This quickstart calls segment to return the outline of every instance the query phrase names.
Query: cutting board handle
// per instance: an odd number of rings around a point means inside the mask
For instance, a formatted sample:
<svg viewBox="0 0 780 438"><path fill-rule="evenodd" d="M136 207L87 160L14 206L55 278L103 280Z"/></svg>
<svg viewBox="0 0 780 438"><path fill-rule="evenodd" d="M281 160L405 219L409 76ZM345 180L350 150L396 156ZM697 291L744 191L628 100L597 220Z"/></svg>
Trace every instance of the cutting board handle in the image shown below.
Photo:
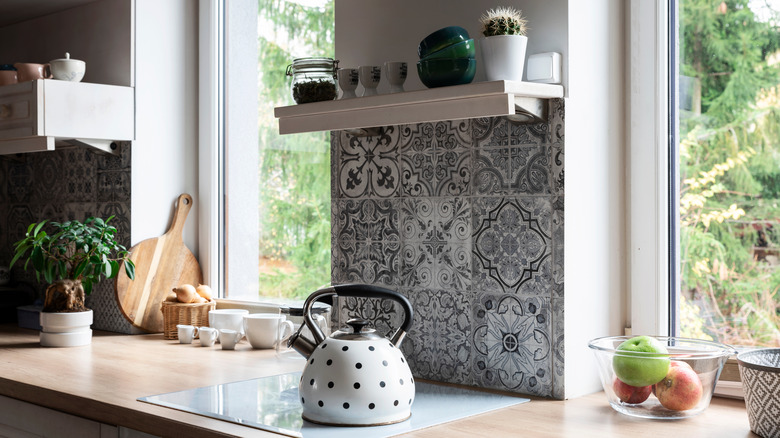
<svg viewBox="0 0 780 438"><path fill-rule="evenodd" d="M183 240L183 228L190 209L192 208L193 202L192 196L183 192L178 198L174 213L173 220L170 229L165 234L171 237L179 240Z"/></svg>

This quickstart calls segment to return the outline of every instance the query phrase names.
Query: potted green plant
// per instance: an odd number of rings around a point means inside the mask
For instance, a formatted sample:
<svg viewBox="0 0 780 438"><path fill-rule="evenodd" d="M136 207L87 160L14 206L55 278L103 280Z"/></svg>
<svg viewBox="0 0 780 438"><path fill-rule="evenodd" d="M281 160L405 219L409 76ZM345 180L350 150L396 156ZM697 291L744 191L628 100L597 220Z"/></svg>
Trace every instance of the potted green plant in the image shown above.
<svg viewBox="0 0 780 438"><path fill-rule="evenodd" d="M44 279L50 285L46 288L44 306L40 318L42 328L41 341L42 346L78 346L91 344L92 310L85 308L84 297L90 294L94 285L103 278L113 278L119 273L120 261L124 261L125 272L130 279L134 279L135 267L125 247L116 241L117 229L107 223L114 217L105 219L91 217L82 222L74 220L63 222L48 222L49 234L44 228L47 221L31 224L28 228L25 237L14 244L14 255L11 266L21 259L25 260L24 269L32 267L38 280Z"/></svg>
<svg viewBox="0 0 780 438"><path fill-rule="evenodd" d="M484 38L480 39L480 50L486 75L488 81L505 80L522 81L527 43L527 20L522 16L522 12L512 7L500 7L486 11L480 18Z"/></svg>

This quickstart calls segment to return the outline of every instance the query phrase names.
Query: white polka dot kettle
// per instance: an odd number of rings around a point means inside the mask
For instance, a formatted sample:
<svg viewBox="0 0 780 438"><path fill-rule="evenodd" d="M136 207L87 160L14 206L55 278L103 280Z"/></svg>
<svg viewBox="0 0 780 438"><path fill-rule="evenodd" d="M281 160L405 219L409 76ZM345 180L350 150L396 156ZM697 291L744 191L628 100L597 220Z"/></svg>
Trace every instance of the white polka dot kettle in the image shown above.
<svg viewBox="0 0 780 438"><path fill-rule="evenodd" d="M303 418L314 423L330 425L371 426L390 424L404 421L410 417L415 394L415 386L411 371L399 347L412 323L413 313L410 302L402 295L393 291L371 285L352 284L334 286L316 291L308 297L304 304L304 321L314 337L313 341L301 336L300 331L291 336L287 344L307 358L299 386L299 394L303 409ZM326 338L312 317L311 310L314 302L320 299L331 299L336 295L341 296L391 299L398 302L404 310L405 319L402 325L389 339L380 335L374 330L367 327L369 321L354 319L347 322L350 327L339 330Z"/></svg>

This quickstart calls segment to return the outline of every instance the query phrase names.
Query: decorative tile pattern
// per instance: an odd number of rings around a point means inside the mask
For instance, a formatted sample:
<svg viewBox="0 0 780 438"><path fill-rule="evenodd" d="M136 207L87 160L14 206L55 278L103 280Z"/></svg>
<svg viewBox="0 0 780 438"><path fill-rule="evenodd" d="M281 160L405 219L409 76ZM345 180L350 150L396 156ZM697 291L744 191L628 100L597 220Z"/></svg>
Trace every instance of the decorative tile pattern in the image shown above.
<svg viewBox="0 0 780 438"><path fill-rule="evenodd" d="M550 335L550 299L541 297L522 298L514 295L486 294L478 295L474 308L473 325L474 365L475 379L480 386L546 396L551 395L552 383L552 363L553 347Z"/></svg>
<svg viewBox="0 0 780 438"><path fill-rule="evenodd" d="M509 146L509 128L507 118L478 118L472 120L472 135L473 143L472 147L480 148L494 146Z"/></svg>
<svg viewBox="0 0 780 438"><path fill-rule="evenodd" d="M339 195L348 198L354 198L370 196L385 197L397 196L400 177L398 159L398 128L392 126L381 129L379 134L375 136L363 137L354 136L342 131L338 138L335 147L338 151L338 157L339 173L337 178Z"/></svg>
<svg viewBox="0 0 780 438"><path fill-rule="evenodd" d="M563 99L550 101L550 123L519 125L500 117L386 127L375 137L353 137L342 132L332 134L332 283L370 283L399 291L409 298L415 311L414 323L402 346L414 374L422 378L558 398L564 397L563 321L564 191ZM402 316L395 302L342 296L336 300L336 326L355 316L370 320L383 335L400 326Z"/></svg>
<svg viewBox="0 0 780 438"><path fill-rule="evenodd" d="M564 151L562 146L556 145L552 147L552 173L551 177L552 189L552 193L557 196L563 196L564 192Z"/></svg>
<svg viewBox="0 0 780 438"><path fill-rule="evenodd" d="M513 146L511 147L489 148L480 148L475 152L474 169L474 189L476 195L519 194L550 194L550 180L549 149L542 146Z"/></svg>
<svg viewBox="0 0 780 438"><path fill-rule="evenodd" d="M59 221L74 219L82 221L90 216L108 217L115 214L112 224L118 228L120 244L130 246L130 187L131 183L129 143L121 143L118 156L103 154L84 148L73 148L0 159L0 238L0 254L10 254L14 242L23 236L29 224L45 219ZM88 302L95 311L94 328L129 333L133 327L121 316L116 300L113 280L106 280L96 286ZM12 276L16 281L29 283L41 299L46 285L36 282L33 272L24 272L17 265L13 270ZM0 263L9 263L8 256L0 256Z"/></svg>
<svg viewBox="0 0 780 438"><path fill-rule="evenodd" d="M469 194L471 178L471 155L467 145L471 142L471 123L467 120L462 120L403 126L401 130L401 165L403 194L409 196L457 196Z"/></svg>
<svg viewBox="0 0 780 438"><path fill-rule="evenodd" d="M18 162L10 162L8 168L8 176L7 180L9 201L13 203L28 203L33 194L33 168L26 160Z"/></svg>
<svg viewBox="0 0 780 438"><path fill-rule="evenodd" d="M334 241L332 259L334 264L333 268L332 281L337 284L346 283L365 283L392 286L398 285L399 249L399 242L374 242Z"/></svg>
<svg viewBox="0 0 780 438"><path fill-rule="evenodd" d="M399 213L396 200L381 199L377 200L369 199L358 200L344 199L332 201L332 222L333 234L338 240L363 241L399 241Z"/></svg>
<svg viewBox="0 0 780 438"><path fill-rule="evenodd" d="M121 311L117 305L115 290L115 281L111 279L109 280L103 280L94 287L92 293L86 298L86 305L94 311L95 317L92 329L101 330L128 334L132 334L132 326L121 313Z"/></svg>
<svg viewBox="0 0 780 438"><path fill-rule="evenodd" d="M565 101L562 99L553 99L550 101L549 112L549 120L552 144L564 144L565 132Z"/></svg>
<svg viewBox="0 0 780 438"><path fill-rule="evenodd" d="M550 227L551 207L548 200L541 198L482 198L475 201L473 213L473 256L474 284L475 290L539 294L549 295L551 287L551 232Z"/></svg>
<svg viewBox="0 0 780 438"><path fill-rule="evenodd" d="M548 123L524 124L508 122L510 139L510 144L546 144L551 142L550 128Z"/></svg>
<svg viewBox="0 0 780 438"><path fill-rule="evenodd" d="M564 197L553 198L552 234L553 250L552 275L553 297L563 298L564 294Z"/></svg>
<svg viewBox="0 0 780 438"><path fill-rule="evenodd" d="M413 374L421 378L444 381L461 384L471 384L471 364L472 348L469 336L471 332L471 316L472 300L469 292L424 289L419 291L405 291L405 295L409 298L415 313L413 325L401 349L408 360Z"/></svg>
<svg viewBox="0 0 780 438"><path fill-rule="evenodd" d="M565 399L564 370L564 301L562 297L552 299L552 334L551 338L553 349L553 359L552 363L553 369L553 382L552 397L559 399Z"/></svg>
<svg viewBox="0 0 780 438"><path fill-rule="evenodd" d="M404 241L401 251L401 285L419 288L433 288L465 290L469 287L471 274L470 213L469 200L461 198L413 198L404 200L402 204L402 234Z"/></svg>

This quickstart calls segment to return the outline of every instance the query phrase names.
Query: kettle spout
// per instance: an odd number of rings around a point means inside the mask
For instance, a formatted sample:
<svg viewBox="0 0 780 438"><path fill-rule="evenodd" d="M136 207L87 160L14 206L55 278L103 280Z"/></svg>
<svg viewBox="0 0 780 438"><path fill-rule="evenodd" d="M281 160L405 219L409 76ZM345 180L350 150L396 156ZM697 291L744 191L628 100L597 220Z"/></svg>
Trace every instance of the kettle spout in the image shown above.
<svg viewBox="0 0 780 438"><path fill-rule="evenodd" d="M316 345L310 340L301 334L299 329L299 331L290 336L287 342L288 348L292 348L299 353L305 358L308 359L315 349Z"/></svg>
<svg viewBox="0 0 780 438"><path fill-rule="evenodd" d="M402 341L405 339L406 333L403 329L400 328L391 336L390 340L396 348L400 348Z"/></svg>

